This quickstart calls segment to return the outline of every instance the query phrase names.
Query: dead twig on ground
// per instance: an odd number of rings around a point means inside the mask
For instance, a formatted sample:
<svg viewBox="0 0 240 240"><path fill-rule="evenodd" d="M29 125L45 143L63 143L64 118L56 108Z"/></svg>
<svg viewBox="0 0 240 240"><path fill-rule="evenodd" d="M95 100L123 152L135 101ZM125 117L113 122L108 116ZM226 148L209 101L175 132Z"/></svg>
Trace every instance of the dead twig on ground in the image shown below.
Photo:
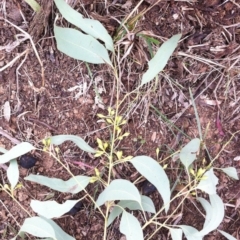
<svg viewBox="0 0 240 240"><path fill-rule="evenodd" d="M43 64L40 58L35 45L33 41L31 36L26 32L19 27L14 24L6 19L0 18L0 20L4 20L5 21L14 27L18 30L23 33L27 40L28 39L29 39L35 54L41 67L42 84L41 88L37 90L39 91L37 92L42 92L44 89L45 84L45 80L44 69ZM5 69L4 67L3 71ZM36 87L35 89L37 89ZM25 51L24 52L25 54Z"/></svg>
<svg viewBox="0 0 240 240"><path fill-rule="evenodd" d="M21 57L26 54L29 50L30 49L27 49L18 55L12 60L4 66L1 68L0 67L0 72L4 71L6 68L10 67Z"/></svg>
<svg viewBox="0 0 240 240"><path fill-rule="evenodd" d="M1 129L0 130L0 134L10 140L12 143L17 144L22 143L20 141L15 138L11 136L5 131Z"/></svg>

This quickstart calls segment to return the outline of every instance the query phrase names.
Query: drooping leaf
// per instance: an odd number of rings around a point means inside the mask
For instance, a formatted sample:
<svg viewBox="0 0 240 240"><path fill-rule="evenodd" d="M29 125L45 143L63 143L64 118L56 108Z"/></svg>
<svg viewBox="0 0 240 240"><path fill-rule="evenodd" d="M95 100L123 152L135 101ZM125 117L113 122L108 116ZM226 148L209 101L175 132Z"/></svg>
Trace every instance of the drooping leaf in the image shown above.
<svg viewBox="0 0 240 240"><path fill-rule="evenodd" d="M109 216L108 221L108 226L114 221L116 217L117 217L122 213L123 209L127 208L131 210L142 210L142 209L147 212L153 213L157 213L156 212L154 204L150 198L146 196L141 195L141 206L138 202L129 200L123 200L118 202L116 207L115 205ZM118 207L119 206L121 207Z"/></svg>
<svg viewBox="0 0 240 240"><path fill-rule="evenodd" d="M89 63L99 64L104 63L106 63L112 66L112 64L109 58L108 53L104 46L99 43L96 39L89 35L84 34L77 30L69 28L62 28L55 25L54 26L54 34L57 42L57 46L58 50L75 59L85 61Z"/></svg>
<svg viewBox="0 0 240 240"><path fill-rule="evenodd" d="M212 212L213 210L211 204L205 199L200 197L196 199L201 203L204 208L205 212L206 212L204 225L203 228L204 228L210 223L212 216Z"/></svg>
<svg viewBox="0 0 240 240"><path fill-rule="evenodd" d="M107 49L111 51L113 51L114 50L113 43L111 36L109 35L107 31L104 27L99 21L91 19L85 18L78 12L73 9L63 0L54 0L56 5L60 12L67 21L80 28L81 30L95 38L102 40L105 44Z"/></svg>
<svg viewBox="0 0 240 240"><path fill-rule="evenodd" d="M115 179L117 180L113 180L110 184L99 196L96 202L97 205L100 206L104 204L104 203L108 201L121 200L131 200L141 203L141 197L138 190L133 183L130 182L126 180L120 179Z"/></svg>
<svg viewBox="0 0 240 240"><path fill-rule="evenodd" d="M34 236L42 238L51 238L55 240L72 240L76 239L72 237L66 233L53 221L49 219L46 219L42 217L32 217L25 219L25 220L20 230L20 232L26 232Z"/></svg>
<svg viewBox="0 0 240 240"><path fill-rule="evenodd" d="M200 139L198 138L194 138L196 139L193 139L186 145L181 149L179 156L180 160L187 170L188 170L188 168L196 158L197 152L199 151L200 145Z"/></svg>
<svg viewBox="0 0 240 240"><path fill-rule="evenodd" d="M171 236L173 240L182 240L182 229L170 228L170 230Z"/></svg>
<svg viewBox="0 0 240 240"><path fill-rule="evenodd" d="M224 231L220 230L218 230L219 232L229 240L237 240L237 239Z"/></svg>
<svg viewBox="0 0 240 240"><path fill-rule="evenodd" d="M214 175L213 168L212 168L206 172L203 176L202 179L197 186L197 189L199 189L209 194L216 194L216 186L218 183L218 178Z"/></svg>
<svg viewBox="0 0 240 240"><path fill-rule="evenodd" d="M11 185L11 189L13 190L17 184L19 179L19 171L17 161L18 160L15 159L11 160L9 166L7 170L7 176L9 181Z"/></svg>
<svg viewBox="0 0 240 240"><path fill-rule="evenodd" d="M114 207L109 215L108 220L107 226L111 225L112 222L119 216L120 216L120 215L123 211L123 209L117 206L114 206Z"/></svg>
<svg viewBox="0 0 240 240"><path fill-rule="evenodd" d="M147 197L148 196L141 195L141 205L144 211L151 213L156 213L156 211L153 201L152 202L151 198ZM131 210L130 207L129 209Z"/></svg>
<svg viewBox="0 0 240 240"><path fill-rule="evenodd" d="M238 175L238 174L235 167L228 167L226 168L221 168L221 170L229 176L237 180L239 180Z"/></svg>
<svg viewBox="0 0 240 240"><path fill-rule="evenodd" d="M23 0L28 3L32 9L36 12L39 12L41 8L39 4L34 0Z"/></svg>
<svg viewBox="0 0 240 240"><path fill-rule="evenodd" d="M128 162L131 162L138 171L140 173L151 183L156 187L158 191L161 195L164 202L166 212L167 212L169 208L170 196L171 194L170 189L170 185L169 180L165 172L161 166L160 167L159 163L150 157L146 156L138 156L133 158Z"/></svg>
<svg viewBox="0 0 240 240"><path fill-rule="evenodd" d="M86 188L87 184L88 185L91 178L86 176L76 176L66 181L64 181L61 179L54 178L50 178L40 175L35 175L31 174L23 179L27 180L32 181L48 187L54 190L65 193L70 193L74 194L79 192Z"/></svg>
<svg viewBox="0 0 240 240"><path fill-rule="evenodd" d="M125 211L124 211L122 215L121 221L120 224L120 232L124 234L125 235L127 240L143 240L143 234L139 221L131 214Z"/></svg>
<svg viewBox="0 0 240 240"><path fill-rule="evenodd" d="M159 49L158 50L155 56L148 62L149 68L146 73L143 74L141 85L145 84L151 81L157 74L163 70L167 63L170 57L174 51L177 46L177 44L181 37L181 34L179 34L172 36L170 39L163 43Z"/></svg>
<svg viewBox="0 0 240 240"><path fill-rule="evenodd" d="M193 227L186 225L178 225L178 227L179 227L183 230L185 237L186 235L187 240L202 240L202 237L200 236L195 236L195 234L199 233L199 231Z"/></svg>
<svg viewBox="0 0 240 240"><path fill-rule="evenodd" d="M118 203L118 205L124 208L127 208L131 210L143 210L147 212L154 213L156 212L154 205L152 201L149 197L141 195L141 206L138 202L129 200L123 200Z"/></svg>
<svg viewBox="0 0 240 240"><path fill-rule="evenodd" d="M1 153L5 153L9 151L4 148L0 147L0 151Z"/></svg>
<svg viewBox="0 0 240 240"><path fill-rule="evenodd" d="M74 205L80 200L68 200L62 204L60 204L55 201L44 201L44 202L36 200L31 200L31 204L30 204L32 208L37 214L46 218L56 218L61 216L66 213L74 207Z"/></svg>
<svg viewBox="0 0 240 240"><path fill-rule="evenodd" d="M80 137L73 135L56 135L58 136L54 136L50 137L50 140L51 144L58 145L59 145L66 141L71 141L75 143L81 150L92 153L93 153L97 152L91 147Z"/></svg>
<svg viewBox="0 0 240 240"><path fill-rule="evenodd" d="M2 164L10 161L19 157L20 156L25 154L36 148L29 143L27 142L23 142L13 147L8 151L4 154L2 155L0 155L0 164Z"/></svg>
<svg viewBox="0 0 240 240"><path fill-rule="evenodd" d="M199 236L203 237L209 233L214 230L219 226L222 221L224 217L224 205L221 198L216 194L212 194L214 195L209 195L210 200L211 204L209 204L209 202L202 198L198 198L198 199L202 205L206 212L206 221L205 221L203 229L199 232L193 235L195 236Z"/></svg>

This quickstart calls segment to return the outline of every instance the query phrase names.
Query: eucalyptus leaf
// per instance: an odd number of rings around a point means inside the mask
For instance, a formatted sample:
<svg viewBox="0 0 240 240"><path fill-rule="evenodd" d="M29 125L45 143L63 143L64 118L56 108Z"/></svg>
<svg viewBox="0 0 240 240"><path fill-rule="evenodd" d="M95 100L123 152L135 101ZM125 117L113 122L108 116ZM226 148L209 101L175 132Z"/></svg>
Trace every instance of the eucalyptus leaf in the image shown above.
<svg viewBox="0 0 240 240"><path fill-rule="evenodd" d="M152 213L156 213L156 211L153 201L152 202L151 198L147 197L148 196L141 195L141 203L142 209L146 212Z"/></svg>
<svg viewBox="0 0 240 240"><path fill-rule="evenodd" d="M74 238L69 235L62 230L56 223L51 220L47 220L47 219L40 217L33 217L25 219L25 220L20 230L20 232L26 232L34 236L42 238L51 238L55 240L74 240Z"/></svg>
<svg viewBox="0 0 240 240"><path fill-rule="evenodd" d="M111 51L113 51L114 50L113 43L111 36L109 35L107 31L104 27L99 21L91 19L85 18L78 12L73 9L63 0L54 0L57 7L62 15L67 21L80 28L81 30L95 38L102 40L105 44L107 49Z"/></svg>
<svg viewBox="0 0 240 240"><path fill-rule="evenodd" d="M54 34L57 42L57 46L58 50L75 59L85 61L89 63L99 64L104 63L106 63L112 66L112 64L109 58L106 48L97 41L96 39L89 35L84 34L77 30L69 28L62 28L55 25L54 26Z"/></svg>
<svg viewBox="0 0 240 240"><path fill-rule="evenodd" d="M114 220L119 216L122 214L123 210L123 209L118 206L118 204L115 206L114 207L109 215L108 219L107 226L111 225Z"/></svg>
<svg viewBox="0 0 240 240"><path fill-rule="evenodd" d="M29 143L27 142L23 142L13 147L8 151L2 155L0 155L0 164L2 164L8 162L21 156L35 149L36 148Z"/></svg>
<svg viewBox="0 0 240 240"><path fill-rule="evenodd" d="M141 195L141 204L137 203L139 202L128 200L123 200L118 203L118 205L124 208L127 208L131 210L143 210L147 212L153 213L157 213L156 212L154 205L152 201L149 197Z"/></svg>
<svg viewBox="0 0 240 240"><path fill-rule="evenodd" d="M61 216L66 213L70 211L79 200L68 200L62 204L60 204L55 201L44 201L44 202L36 200L31 200L31 202L30 206L32 207L33 211L37 213L37 214L46 218L56 218Z"/></svg>
<svg viewBox="0 0 240 240"><path fill-rule="evenodd" d="M19 179L19 171L17 161L18 160L15 159L11 160L9 166L7 170L7 176L9 181L11 185L11 189L13 190L17 184Z"/></svg>
<svg viewBox="0 0 240 240"><path fill-rule="evenodd" d="M77 176L73 177L66 181L65 181L61 179L54 178L50 178L40 175L35 175L31 174L23 179L27 180L32 181L48 187L54 190L65 193L70 193L74 194L79 192L86 188L87 184L88 185L91 178L86 176Z"/></svg>
<svg viewBox="0 0 240 240"><path fill-rule="evenodd" d="M216 194L212 194L214 195L209 195L211 206L205 199L199 198L198 199L202 205L206 212L206 221L205 221L203 229L199 232L193 235L195 236L199 236L203 237L209 233L214 230L219 226L222 221L224 217L224 205L221 198Z"/></svg>
<svg viewBox="0 0 240 240"><path fill-rule="evenodd" d="M171 236L173 240L182 240L182 229L170 228L170 230Z"/></svg>
<svg viewBox="0 0 240 240"><path fill-rule="evenodd" d="M5 153L9 151L4 148L0 147L0 151L1 153Z"/></svg>
<svg viewBox="0 0 240 240"><path fill-rule="evenodd" d="M203 228L205 228L210 222L212 217L213 211L211 204L205 199L200 197L199 197L196 199L200 202L204 209L206 213L205 220Z"/></svg>
<svg viewBox="0 0 240 240"><path fill-rule="evenodd" d="M166 65L170 57L174 51L177 46L179 39L180 41L181 35L182 34L178 34L171 37L171 38L162 44L153 58L148 62L149 67L146 73L143 74L141 85L145 84L149 82L155 77L156 77L158 73L162 71Z"/></svg>
<svg viewBox="0 0 240 240"><path fill-rule="evenodd" d="M117 180L113 180L110 184L99 196L96 202L96 205L100 206L104 204L104 203L108 201L121 200L132 200L138 202L140 205L141 201L141 197L138 190L133 183L132 183L127 180L119 179L115 179Z"/></svg>
<svg viewBox="0 0 240 240"><path fill-rule="evenodd" d="M142 229L139 222L136 217L135 217L131 214L125 211L124 211L122 215L121 221L120 224L120 232L124 234L125 235L127 240L143 240L143 234Z"/></svg>
<svg viewBox="0 0 240 240"><path fill-rule="evenodd" d="M229 240L237 240L237 239L224 231L220 230L218 230L219 232Z"/></svg>
<svg viewBox="0 0 240 240"><path fill-rule="evenodd" d="M209 194L216 194L216 186L218 183L218 178L214 175L213 168L212 168L206 172L205 173L197 186L197 189L199 189Z"/></svg>
<svg viewBox="0 0 240 240"><path fill-rule="evenodd" d="M199 138L194 138L196 139L193 139L181 149L179 156L180 160L187 170L188 170L188 168L196 158L197 153L199 150L200 146L200 142L201 142Z"/></svg>
<svg viewBox="0 0 240 240"><path fill-rule="evenodd" d="M195 228L187 225L180 225L177 227L179 227L183 230L184 234L187 239L188 240L202 240L202 238L203 237L199 236L194 235L200 232Z"/></svg>
<svg viewBox="0 0 240 240"><path fill-rule="evenodd" d="M161 195L164 202L165 207L165 211L167 212L169 208L170 196L171 194L170 189L170 185L168 177L163 169L158 162L151 158L152 157L144 156L138 156L133 158L128 162L131 162L137 170L142 175L157 188L158 191Z"/></svg>
<svg viewBox="0 0 240 240"><path fill-rule="evenodd" d="M50 139L50 143L55 145L59 145L65 142L66 141L71 141L75 143L81 150L92 153L93 153L97 152L91 147L80 137L73 135L58 135L48 138Z"/></svg>
<svg viewBox="0 0 240 240"><path fill-rule="evenodd" d="M138 202L129 200L123 200L118 202L116 206L115 205L109 216L108 221L108 225L106 226L109 226L115 219L117 217L122 213L123 209L127 208L131 210L143 210L147 212L153 213L157 213L156 212L154 204L150 198L146 196L141 195L141 206Z"/></svg>
<svg viewBox="0 0 240 240"><path fill-rule="evenodd" d="M230 177L235 178L233 179L239 180L238 175L238 174L235 167L229 167L225 168L222 168L220 169Z"/></svg>

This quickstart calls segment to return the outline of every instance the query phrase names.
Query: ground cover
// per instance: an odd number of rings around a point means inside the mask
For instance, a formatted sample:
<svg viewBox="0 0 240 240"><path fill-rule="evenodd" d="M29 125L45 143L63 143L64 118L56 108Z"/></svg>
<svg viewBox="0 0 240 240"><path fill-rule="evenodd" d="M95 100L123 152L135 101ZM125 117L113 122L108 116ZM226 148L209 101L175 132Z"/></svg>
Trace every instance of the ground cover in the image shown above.
<svg viewBox="0 0 240 240"><path fill-rule="evenodd" d="M118 96L122 99L140 84L142 75L148 68L148 63L161 44L175 34L182 33L182 37L175 51L164 70L159 74L158 78L125 99L118 112L128 121L123 130L131 134L118 145L126 156L148 155L160 162L173 153L179 150L193 138L199 137L196 114L191 103L190 88L193 93L206 148L199 153L197 167L205 159L207 164L217 156L214 168L235 167L239 173L239 134L234 134L240 129L238 117L239 109L239 45L240 41L239 22L239 4L233 1L207 1L200 3L193 1L161 1L154 6L155 1L144 1L138 7L138 1L115 1L111 2L97 1L71 1L70 5L89 18L99 20L106 28L115 41L121 57L121 83ZM24 2L3 1L1 8L1 42L0 103L2 107L1 128L12 140L3 135L0 139L1 148L10 149L17 142L31 142L36 147L42 148L41 140L47 137L62 134L70 134L80 136L93 147L98 148L97 139L108 142L110 137L107 125L97 114L107 114L108 107L116 108L116 86L113 75L107 65L94 65L75 60L58 51L54 38L53 25L57 10L53 2L39 2L43 9L38 15ZM31 215L35 215L30 206L31 199L42 200L55 200L60 203L70 199L78 199L84 196L83 192L73 195L52 191L48 188L25 180L30 174L38 174L68 180L69 176L62 165L46 153L33 150L32 155L38 159L36 165L29 169L20 168L20 181L23 186L15 191L15 198ZM75 215L68 214L56 220L63 230L77 239L102 239L104 222L99 212L95 211L91 201L85 198ZM219 228L238 238L239 214L239 180L234 180L218 170L216 174L219 179L217 191L225 205L225 217ZM68 142L60 146L60 156L62 161L74 175L92 176L96 167L101 169L104 159L96 158L91 154L79 150L75 145ZM9 239L17 233L28 214L6 192L0 191L1 207L1 228L2 239ZM188 196L177 215L170 220L169 224L183 224L190 225L200 230L204 222L204 217L200 214L205 210L197 211L194 204L201 208L193 196ZM137 185L143 194L151 197L157 209L161 208L162 198L153 186L143 179ZM135 181L140 176L134 167L126 163L116 167L115 177ZM169 158L165 169L171 183L179 176L180 167L178 159ZM123 238L119 230L119 221L115 221L109 232L108 239L119 239ZM128 23L129 33L118 33L119 24L130 15L136 6L137 9ZM15 35L21 33L17 27L21 28L32 37L36 51L24 36L18 36L21 42L16 42ZM150 239L170 239L169 232L162 229ZM101 186L88 185L87 191L97 199ZM215 230L203 239L225 239ZM1 169L1 185L8 183L5 169ZM155 230L155 225L146 228L146 240ZM169 210L174 210L182 199L178 199L172 203ZM62 20L62 26L69 26L66 21ZM139 213L134 215L139 219L143 216ZM174 193L181 191L180 184ZM9 103L12 114L9 119ZM22 56L11 63L20 53ZM164 213L158 220L165 219ZM39 55L40 62L35 53ZM44 68L44 79L42 72ZM147 11L142 15L138 14Z"/></svg>

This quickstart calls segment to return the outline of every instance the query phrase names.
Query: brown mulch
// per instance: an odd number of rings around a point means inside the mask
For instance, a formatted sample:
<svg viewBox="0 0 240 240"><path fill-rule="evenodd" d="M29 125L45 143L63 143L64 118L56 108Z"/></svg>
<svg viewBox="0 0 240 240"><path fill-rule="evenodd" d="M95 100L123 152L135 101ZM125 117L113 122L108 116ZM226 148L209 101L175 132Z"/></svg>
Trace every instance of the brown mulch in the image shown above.
<svg viewBox="0 0 240 240"><path fill-rule="evenodd" d="M133 98L128 98L121 108L121 113L128 119L127 130L132 134L119 145L126 155L146 155L156 158L156 149L160 148L159 161L178 150L192 138L199 136L194 109L188 105L190 98L189 87L194 94L205 142L211 157L215 157L235 132L240 130L239 111L240 74L239 69L240 39L240 8L238 1L162 1L150 8L155 1L145 0L139 8L139 12L145 9L150 9L139 21L135 31L144 31L161 42L175 34L182 32L182 40L167 67L160 75L156 88L149 86ZM85 63L71 59L57 50L53 34L53 24L57 10L52 2L43 0L44 11L36 15L24 1L9 0L0 10L0 15L30 34L33 38L44 68L44 91L38 91L42 86L42 69L28 40L23 41L14 49L9 48L0 51L0 68L4 67L19 54L30 48L27 58L22 57L9 67L0 73L0 107L9 101L11 109L11 121L6 121L3 110L0 119L0 127L9 134L20 141L27 141L41 148L41 140L47 136L62 134L71 134L80 136L92 146L96 148L96 139L109 140L109 134L103 122L99 121L96 113L105 113L108 106L114 106L114 81L110 70L105 65L90 65L92 80ZM28 170L20 168L20 181L24 186L16 191L16 199L34 216L29 204L32 199L43 200L47 197L60 203L70 199L78 199L82 197L82 193L72 196L56 192L24 180L30 173L65 179L70 177L63 167L47 155L35 150L34 155L38 160L36 166ZM108 1L106 9L104 1L82 0L81 4L77 1L71 1L71 5L82 13L100 21L113 37L116 33L119 24L114 18L121 22L136 5L139 1ZM56 221L66 232L77 239L102 239L104 221L88 199L84 199L82 208L73 216L64 216ZM224 221L219 228L237 237L239 233L240 220L239 204L239 181L234 181L219 171L215 172L219 179L218 192L226 205ZM125 62L122 71L121 97L137 87L142 74L147 70L147 61L151 59L148 46L142 38L135 36L133 49L129 57L131 61ZM6 230L5 239L11 239L19 229L27 215L4 191L0 191L0 240ZM93 170L75 165L70 161L80 161L94 167L101 166L101 160L81 151L73 144L68 143L61 146L61 159L67 164L74 175L93 175ZM233 160L236 156L240 156L239 141L239 134L237 134L217 159L214 166L218 168L232 166L240 173L240 161ZM177 224L186 224L201 229L204 219L188 198L182 208L182 217ZM0 19L0 46L11 46L19 32L16 28ZM138 176L134 168L124 164L116 169L116 176L134 181ZM120 239L119 222L115 221L109 232L109 239ZM162 201L157 191L149 193L158 210L161 206ZM169 161L167 171L173 184L176 177L170 169L180 167L173 161ZM0 146L9 149L14 145L11 141L0 135ZM8 183L5 170L0 168L0 184ZM97 185L89 185L86 189L93 195L102 187ZM203 239L222 239L218 232L214 231ZM153 239L167 239L168 231L162 230ZM146 231L147 236L155 227L151 226ZM144 183L139 183L138 188L144 191ZM184 135L169 123L171 121ZM178 205L177 201L172 204L173 209ZM96 88L100 94L101 102L96 93ZM218 120L223 128L215 125ZM82 88L86 91L78 95ZM162 114L161 117L154 108Z"/></svg>

